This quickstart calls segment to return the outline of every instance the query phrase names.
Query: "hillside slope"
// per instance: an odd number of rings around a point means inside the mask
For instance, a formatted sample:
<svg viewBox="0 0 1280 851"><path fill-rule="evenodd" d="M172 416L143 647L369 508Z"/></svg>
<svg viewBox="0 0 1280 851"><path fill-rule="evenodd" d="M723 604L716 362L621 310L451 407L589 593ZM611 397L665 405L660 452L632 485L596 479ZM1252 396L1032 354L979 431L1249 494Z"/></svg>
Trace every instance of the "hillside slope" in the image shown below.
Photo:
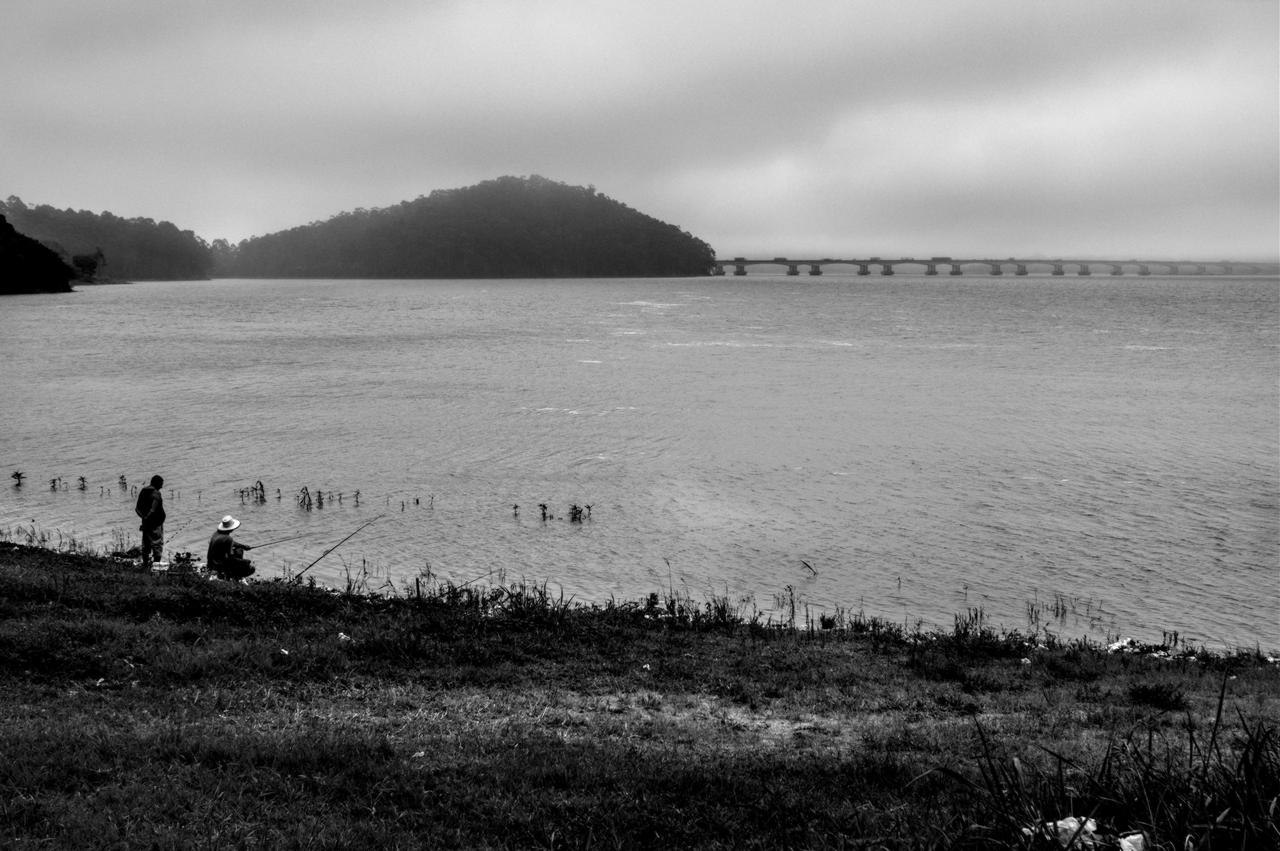
<svg viewBox="0 0 1280 851"><path fill-rule="evenodd" d="M12 195L5 201L0 201L0 214L5 215L16 230L54 250L66 262L82 263L90 257L94 274L125 280L189 280L208 279L212 266L212 255L208 245L190 230L181 230L169 221L157 222L148 218L123 218L110 212L97 213L85 210L60 209L47 205L29 205Z"/></svg>
<svg viewBox="0 0 1280 851"><path fill-rule="evenodd" d="M0 294L48 292L71 292L70 280L76 275L71 267L62 262L56 253L37 242L17 232L4 215L0 214Z"/></svg>
<svg viewBox="0 0 1280 851"><path fill-rule="evenodd" d="M715 257L709 245L687 233L596 192L594 188L572 186L535 176L498 178L465 188L442 190L391 207L342 213L328 220L246 240L234 247L215 244L218 276L353 278L445 278L672 276L707 274Z"/></svg>

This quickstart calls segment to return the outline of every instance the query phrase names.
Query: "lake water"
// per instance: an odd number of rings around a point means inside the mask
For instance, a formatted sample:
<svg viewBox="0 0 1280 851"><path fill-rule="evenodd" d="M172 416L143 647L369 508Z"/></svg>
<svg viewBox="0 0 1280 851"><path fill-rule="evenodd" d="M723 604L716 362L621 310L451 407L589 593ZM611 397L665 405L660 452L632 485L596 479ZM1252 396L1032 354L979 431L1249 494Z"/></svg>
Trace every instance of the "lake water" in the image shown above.
<svg viewBox="0 0 1280 851"><path fill-rule="evenodd" d="M537 582L581 601L638 600L652 591L729 599L777 617L786 597L815 614L836 610L949 628L954 614L981 607L990 623L1026 630L1029 608L1059 608L1049 625L1063 636L1159 638L1166 629L1211 647L1280 647L1280 297L1276 278L749 277L739 278L513 281L215 281L84 287L72 295L11 296L1 301L0 533L20 540L30 529L102 549L138 541L131 494L155 472L165 476L170 551L202 551L221 515L238 515L246 543L305 535L251 554L263 578L300 570L367 521L377 519L307 572L339 587L351 573L400 587L427 569L438 579ZM260 505L237 494L260 480L269 498ZM301 488L325 495L324 507L298 505ZM569 522L570 505L592 506L583 523ZM27 483L12 488L8 473L21 470Z"/></svg>

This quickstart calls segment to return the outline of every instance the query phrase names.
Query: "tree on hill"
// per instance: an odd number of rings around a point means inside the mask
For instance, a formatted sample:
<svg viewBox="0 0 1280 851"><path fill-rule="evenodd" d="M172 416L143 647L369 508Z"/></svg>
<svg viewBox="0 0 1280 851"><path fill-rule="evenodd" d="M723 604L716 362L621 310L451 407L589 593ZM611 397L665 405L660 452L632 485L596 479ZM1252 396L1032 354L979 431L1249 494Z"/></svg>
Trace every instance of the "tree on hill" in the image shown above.
<svg viewBox="0 0 1280 851"><path fill-rule="evenodd" d="M17 232L4 215L0 213L0 294L51 292L71 292L70 280L75 277L75 271L64 263L55 252L36 241Z"/></svg>
<svg viewBox="0 0 1280 851"><path fill-rule="evenodd" d="M446 278L664 276L707 275L715 258L710 246L685 232L596 192L594 187L576 187L536 176L523 178L507 176L459 189L440 190L387 208L344 212L324 221L242 241L233 248L220 244L215 252L221 262L215 274L249 277L387 278Z"/></svg>
<svg viewBox="0 0 1280 851"><path fill-rule="evenodd" d="M191 280L208 278L213 268L213 257L208 245L190 230L182 231L168 221L157 222L148 218L122 218L109 212L97 213L86 211L60 210L48 205L29 206L15 195L0 203L0 214L6 215L16 230L47 245L69 262L79 256L78 267L88 269L91 265L94 274L106 274L114 278L133 280Z"/></svg>

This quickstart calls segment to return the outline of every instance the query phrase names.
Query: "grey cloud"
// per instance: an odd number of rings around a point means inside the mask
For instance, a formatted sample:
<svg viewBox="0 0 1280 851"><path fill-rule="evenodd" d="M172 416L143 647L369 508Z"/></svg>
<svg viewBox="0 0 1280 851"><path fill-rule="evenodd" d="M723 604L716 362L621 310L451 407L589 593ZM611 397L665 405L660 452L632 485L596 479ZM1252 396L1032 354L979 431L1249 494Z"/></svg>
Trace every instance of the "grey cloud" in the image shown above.
<svg viewBox="0 0 1280 851"><path fill-rule="evenodd" d="M105 4L51 0L19 9L18 26L36 39L0 35L1 63L39 64L44 72L0 100L0 192L172 219L207 236L242 236L512 172L592 184L633 206L676 222L718 245L773 251L795 244L827 245L850 234L920 245L1008 238L1021 244L1110 240L1129 221L1135 239L1178 246L1216 230L1242 235L1241 250L1276 253L1265 229L1275 223L1277 141L1276 10L1266 3L1125 2L1027 3L1016 0L963 0L947 3L611 2L267 3L244 0L200 6L150 0ZM1156 221L1189 230L1175 235L1141 223Z"/></svg>

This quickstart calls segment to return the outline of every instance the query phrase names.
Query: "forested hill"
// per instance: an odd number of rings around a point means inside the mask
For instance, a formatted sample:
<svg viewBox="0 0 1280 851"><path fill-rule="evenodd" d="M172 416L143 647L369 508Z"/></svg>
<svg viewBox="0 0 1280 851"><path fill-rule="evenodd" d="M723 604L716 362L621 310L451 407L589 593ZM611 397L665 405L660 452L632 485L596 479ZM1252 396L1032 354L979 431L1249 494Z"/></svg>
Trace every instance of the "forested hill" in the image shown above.
<svg viewBox="0 0 1280 851"><path fill-rule="evenodd" d="M243 241L233 248L218 240L214 245L218 276L349 278L452 278L674 276L707 274L715 258L710 246L675 226L636 211L587 187L575 187L537 176L524 178L506 176L461 189L439 190L392 207L343 213L325 221Z"/></svg>
<svg viewBox="0 0 1280 851"><path fill-rule="evenodd" d="M122 218L109 212L95 213L83 210L60 209L47 205L29 206L18 197L10 196L7 201L0 201L0 212L18 232L39 241L59 254L65 262L75 265L84 278L102 277L126 280L191 280L209 278L213 268L212 254L208 245L189 230L180 230L168 221L156 222L148 218Z"/></svg>
<svg viewBox="0 0 1280 851"><path fill-rule="evenodd" d="M0 295L18 293L71 292L70 282L75 274L72 268L64 263L57 254L36 241L17 232L4 216L0 213Z"/></svg>

